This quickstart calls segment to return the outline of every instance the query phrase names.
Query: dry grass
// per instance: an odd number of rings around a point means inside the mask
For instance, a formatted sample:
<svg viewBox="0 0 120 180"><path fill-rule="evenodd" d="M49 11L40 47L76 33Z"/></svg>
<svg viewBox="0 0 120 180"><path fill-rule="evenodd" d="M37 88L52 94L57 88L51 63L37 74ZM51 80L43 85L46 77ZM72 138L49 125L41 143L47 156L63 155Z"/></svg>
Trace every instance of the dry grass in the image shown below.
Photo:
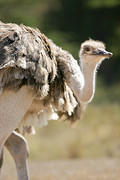
<svg viewBox="0 0 120 180"><path fill-rule="evenodd" d="M114 159L102 159L100 160L72 160L64 161L66 160L60 161L52 161L34 162L30 162L30 168L31 180L74 180L119 180L120 178L120 160ZM4 170L2 174L2 179L0 180L15 180L16 178L15 169L7 164L6 166L5 164ZM6 173L7 171L7 175Z"/></svg>
<svg viewBox="0 0 120 180"><path fill-rule="evenodd" d="M80 121L76 128L71 128L69 122L55 122L57 121L50 122L48 126L38 131L36 135L34 136L28 136L28 140L30 148L31 154L31 159L47 160L49 159L53 160L54 159L85 158L106 157L120 157L120 106L116 104L112 104L112 105L107 104L105 105L89 106L87 110L86 114L83 120Z"/></svg>

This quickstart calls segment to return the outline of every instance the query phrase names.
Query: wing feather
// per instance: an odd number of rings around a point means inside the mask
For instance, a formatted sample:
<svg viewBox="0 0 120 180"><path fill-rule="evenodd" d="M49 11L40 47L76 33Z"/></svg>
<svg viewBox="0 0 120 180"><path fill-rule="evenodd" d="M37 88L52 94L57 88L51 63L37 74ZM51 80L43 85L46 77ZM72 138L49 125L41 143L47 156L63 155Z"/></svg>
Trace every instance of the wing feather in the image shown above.
<svg viewBox="0 0 120 180"><path fill-rule="evenodd" d="M16 88L18 88L25 83L26 84L31 86L35 86L35 88L37 92L41 98L45 97L48 93L49 87L49 82L54 80L54 79L56 75L56 63L50 47L49 42L45 36L36 30L25 26L23 25L19 26L15 24L8 24L0 23L0 70L1 82L2 88L12 88L16 86ZM5 76L6 78L3 77Z"/></svg>
<svg viewBox="0 0 120 180"><path fill-rule="evenodd" d="M38 107L41 103L41 99L44 99L43 103L46 108L51 104L56 112L61 116L66 116L64 117L72 121L76 120L80 117L79 115L81 111L81 107L78 102L71 87L69 87L69 81L67 84L67 80L71 74L75 74L77 70L79 75L82 75L79 73L79 67L72 56L72 55L57 46L50 40L38 30L22 25L19 26L15 24L5 24L0 21L0 91L8 88L14 90L19 89L22 85L27 85L33 88L36 92L36 98L38 98ZM78 68L74 68L73 65ZM35 113L38 113L38 109ZM32 112L34 113L33 109Z"/></svg>

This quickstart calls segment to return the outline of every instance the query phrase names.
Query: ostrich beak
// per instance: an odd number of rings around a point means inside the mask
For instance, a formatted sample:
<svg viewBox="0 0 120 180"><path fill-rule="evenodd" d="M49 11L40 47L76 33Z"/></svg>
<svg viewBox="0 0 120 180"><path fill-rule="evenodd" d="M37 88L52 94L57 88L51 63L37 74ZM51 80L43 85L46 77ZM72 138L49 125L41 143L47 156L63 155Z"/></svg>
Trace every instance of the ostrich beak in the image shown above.
<svg viewBox="0 0 120 180"><path fill-rule="evenodd" d="M101 48L98 49L93 51L93 55L96 55L105 57L109 58L112 57L113 54L112 53L107 51L103 49L99 49Z"/></svg>

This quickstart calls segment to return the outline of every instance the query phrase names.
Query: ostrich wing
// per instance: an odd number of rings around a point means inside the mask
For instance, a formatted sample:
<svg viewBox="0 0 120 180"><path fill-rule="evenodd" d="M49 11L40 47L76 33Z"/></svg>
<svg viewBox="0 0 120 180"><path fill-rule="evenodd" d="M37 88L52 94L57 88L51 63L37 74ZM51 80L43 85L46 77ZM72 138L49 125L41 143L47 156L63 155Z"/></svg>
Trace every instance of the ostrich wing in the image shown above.
<svg viewBox="0 0 120 180"><path fill-rule="evenodd" d="M0 84L1 88L18 88L25 84L32 86L34 86L38 93L42 98L46 96L48 93L49 87L49 83L53 81L55 77L56 73L56 62L51 50L49 43L44 35L39 32L38 31L28 27L22 26L24 25L19 26L15 24L8 24L0 23Z"/></svg>
<svg viewBox="0 0 120 180"><path fill-rule="evenodd" d="M81 73L79 65L78 65L76 60L67 52L58 47L48 40L44 35L40 33L40 31L24 26L23 25L19 26L15 24L8 24L0 23L0 69L8 68L11 67L12 71L11 73L11 70L8 76L8 72L7 74L7 80L9 79L10 80L9 76L11 74L14 75L14 78L20 81L24 79L24 83L37 86L37 89L40 89L41 93L41 96L47 95L49 89L49 85L51 81L53 81L56 75L57 68L56 67L56 60L58 64L59 62L59 67L61 71L62 71L67 82L74 93L79 103L80 101L80 92L84 84L82 73ZM10 83L13 84L15 83Z"/></svg>
<svg viewBox="0 0 120 180"><path fill-rule="evenodd" d="M63 50L57 46L37 30L27 27L23 25L19 26L15 24L5 24L1 22L0 25L0 86L1 90L7 88L15 89L19 89L21 86L26 85L30 86L36 91L40 98L44 99L47 96L50 89L53 89L53 96L57 95L57 101L61 100L60 99L61 91L63 91L63 98L66 102L66 108L61 109L60 111L67 111L70 117L72 112L74 113L74 109L77 103L74 100L74 96L77 100L80 105L80 92L83 86L83 77L79 66L77 62L68 52ZM60 81L59 76L59 72L63 74L62 81L61 89L58 88L54 89L54 84L59 78L59 83ZM51 104L51 94L49 93L48 99ZM72 109L69 104L74 101ZM75 109L78 114L80 108ZM70 88L64 88L68 86L68 84ZM70 107L72 110L69 111Z"/></svg>

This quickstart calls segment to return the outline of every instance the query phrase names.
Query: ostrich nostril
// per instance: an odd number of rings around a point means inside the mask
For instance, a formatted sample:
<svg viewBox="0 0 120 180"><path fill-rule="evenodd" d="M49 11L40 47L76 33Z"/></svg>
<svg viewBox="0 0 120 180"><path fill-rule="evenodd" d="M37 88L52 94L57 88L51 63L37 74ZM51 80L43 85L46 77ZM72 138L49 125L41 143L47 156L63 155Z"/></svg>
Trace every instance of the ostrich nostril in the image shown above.
<svg viewBox="0 0 120 180"><path fill-rule="evenodd" d="M22 57L25 57L27 55L23 54L22 53Z"/></svg>

